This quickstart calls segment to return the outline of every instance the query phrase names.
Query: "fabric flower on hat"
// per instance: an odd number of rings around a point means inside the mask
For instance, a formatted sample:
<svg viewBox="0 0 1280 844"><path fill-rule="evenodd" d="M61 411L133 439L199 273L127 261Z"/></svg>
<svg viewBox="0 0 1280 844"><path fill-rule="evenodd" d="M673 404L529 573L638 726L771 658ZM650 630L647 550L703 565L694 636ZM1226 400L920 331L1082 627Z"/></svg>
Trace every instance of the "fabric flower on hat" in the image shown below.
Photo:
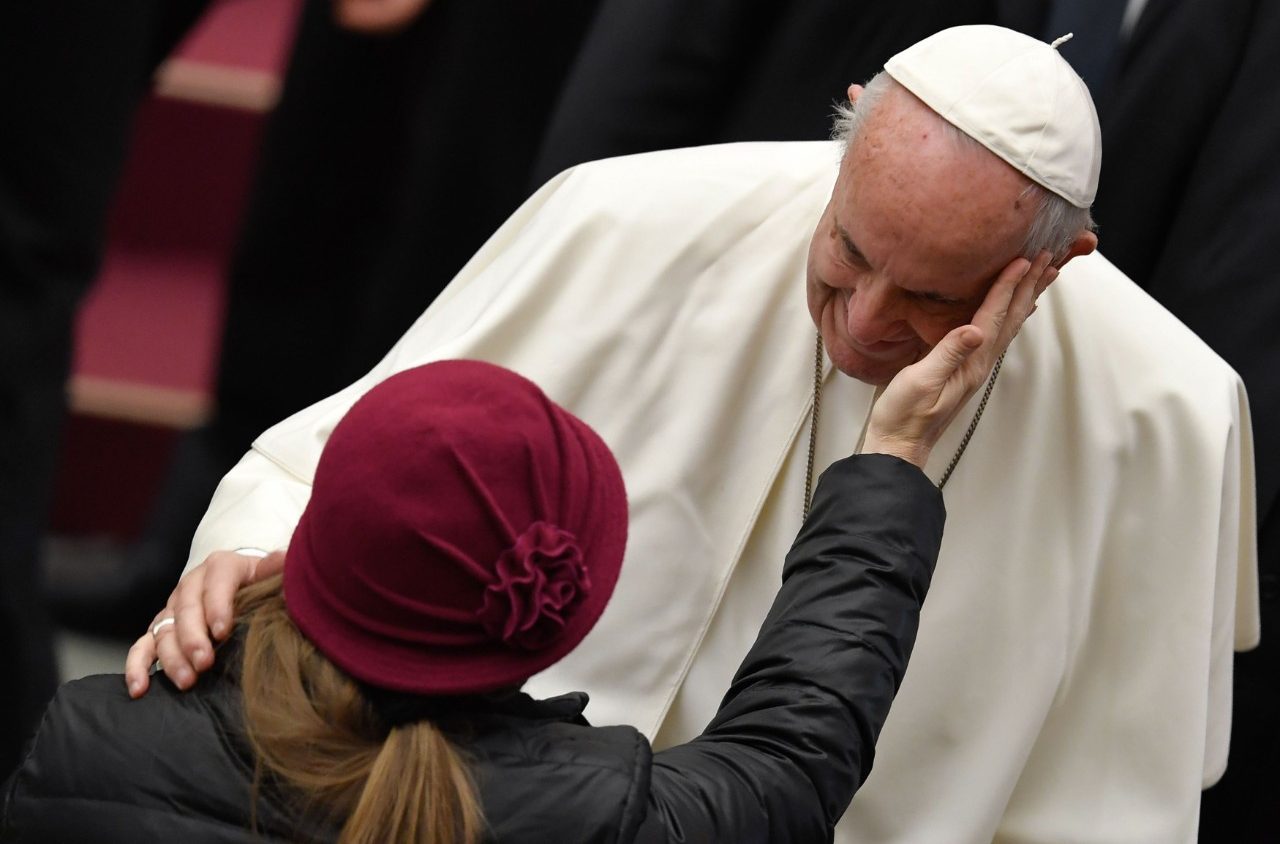
<svg viewBox="0 0 1280 844"><path fill-rule="evenodd" d="M497 581L487 588L478 615L485 628L493 638L513 647L534 651L547 647L561 636L568 618L590 591L591 585L580 549L573 534L544 522L535 522L520 536L514 546L500 557L496 567Z"/></svg>
<svg viewBox="0 0 1280 844"><path fill-rule="evenodd" d="M331 662L370 687L425 695L470 694L513 688L570 652L593 627L614 589L625 548L627 508L621 473L608 447L588 425L552 401L533 383L511 371L479 361L439 361L393 375L360 398L335 427L317 465L311 498L290 542L283 575L286 607L297 626Z"/></svg>

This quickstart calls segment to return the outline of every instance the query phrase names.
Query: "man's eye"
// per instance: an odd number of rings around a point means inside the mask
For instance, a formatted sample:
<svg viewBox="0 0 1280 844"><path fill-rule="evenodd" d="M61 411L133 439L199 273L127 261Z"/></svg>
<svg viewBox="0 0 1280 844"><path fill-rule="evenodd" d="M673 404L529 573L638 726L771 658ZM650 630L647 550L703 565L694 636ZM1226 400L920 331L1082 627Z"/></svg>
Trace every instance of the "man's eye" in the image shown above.
<svg viewBox="0 0 1280 844"><path fill-rule="evenodd" d="M858 267L864 268L868 267L868 265L865 258L859 253L847 248L844 251L844 256L847 262Z"/></svg>
<svg viewBox="0 0 1280 844"><path fill-rule="evenodd" d="M909 297L923 303L936 306L942 308L952 308L957 307L964 303L959 300L942 296L935 293L914 291L906 291Z"/></svg>

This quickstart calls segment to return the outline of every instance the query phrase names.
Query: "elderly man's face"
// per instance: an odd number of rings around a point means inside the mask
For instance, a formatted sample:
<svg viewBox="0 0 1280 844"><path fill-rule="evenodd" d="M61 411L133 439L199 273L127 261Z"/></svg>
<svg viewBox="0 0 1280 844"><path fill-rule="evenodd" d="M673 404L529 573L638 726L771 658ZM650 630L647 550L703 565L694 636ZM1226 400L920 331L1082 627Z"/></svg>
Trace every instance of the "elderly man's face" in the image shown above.
<svg viewBox="0 0 1280 844"><path fill-rule="evenodd" d="M890 90L872 113L862 133L845 156L833 193L810 243L807 278L808 305L832 361L843 373L868 383L885 384L901 369L918 359L952 329L969 321L1003 268L1017 258L1035 210L1034 202L1021 197L1029 181L987 150L965 148L944 133L936 115L906 91Z"/></svg>

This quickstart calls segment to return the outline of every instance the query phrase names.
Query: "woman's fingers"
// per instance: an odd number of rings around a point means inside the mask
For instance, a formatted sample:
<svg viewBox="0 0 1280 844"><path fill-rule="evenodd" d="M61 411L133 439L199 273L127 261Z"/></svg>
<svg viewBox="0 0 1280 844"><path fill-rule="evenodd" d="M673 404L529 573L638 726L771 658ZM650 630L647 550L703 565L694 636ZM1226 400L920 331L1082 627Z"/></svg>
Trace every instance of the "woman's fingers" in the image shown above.
<svg viewBox="0 0 1280 844"><path fill-rule="evenodd" d="M1035 263L1019 257L1006 266L990 289L970 323L982 329L988 343L997 342L1007 313L1019 284L1034 270Z"/></svg>
<svg viewBox="0 0 1280 844"><path fill-rule="evenodd" d="M974 352L983 345L985 338L984 332L973 325L964 325L952 330L943 339L921 362L926 364L930 376L940 384L953 377Z"/></svg>
<svg viewBox="0 0 1280 844"><path fill-rule="evenodd" d="M973 357L970 366L988 371L981 374L984 379L997 358L1006 350L1035 306L1037 298L1057 276L1057 269L1050 265L1051 255L1046 251L1041 251L1032 262L1022 257L1010 263L1000 275L972 320L972 324L984 330L985 342L981 355Z"/></svg>
<svg viewBox="0 0 1280 844"><path fill-rule="evenodd" d="M1035 308L1036 299L1058 275L1047 250L1030 260L1018 258L1004 268L969 324L952 329L923 359L899 372L876 403L863 449L885 451L920 465L962 406L987 379L993 367Z"/></svg>
<svg viewBox="0 0 1280 844"><path fill-rule="evenodd" d="M1048 252L1042 252L1015 287L1010 304L1006 311L1002 325L1002 330L1005 335L1003 342L1005 346L1014 338L1023 323L1034 310L1037 299L1057 277L1058 272L1057 268L1049 265L1050 256Z"/></svg>
<svg viewBox="0 0 1280 844"><path fill-rule="evenodd" d="M998 342L1001 331L1011 313L1015 316L1025 316L1040 291L1045 273L1050 267L1051 255L1046 251L1041 251L1032 262L1024 258L1014 259L1002 272L992 286L972 322L985 330L991 329L988 338L994 342Z"/></svg>
<svg viewBox="0 0 1280 844"><path fill-rule="evenodd" d="M965 325L952 330L921 360L897 373L875 404L864 442L864 451L891 454L923 468L932 448L973 389L965 364L984 343L984 333L973 325Z"/></svg>

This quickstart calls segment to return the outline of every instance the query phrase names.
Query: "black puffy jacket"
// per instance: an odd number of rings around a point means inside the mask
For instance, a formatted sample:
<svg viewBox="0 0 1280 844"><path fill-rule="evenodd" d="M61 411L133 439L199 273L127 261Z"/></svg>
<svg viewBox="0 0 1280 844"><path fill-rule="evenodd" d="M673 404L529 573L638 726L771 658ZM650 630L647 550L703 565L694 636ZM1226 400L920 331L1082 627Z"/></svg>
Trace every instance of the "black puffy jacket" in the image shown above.
<svg viewBox="0 0 1280 844"><path fill-rule="evenodd" d="M466 713L464 748L471 762L492 840L504 842L811 842L830 840L834 826L871 767L874 744L905 669L941 539L944 517L940 494L916 467L885 455L866 455L837 462L820 479L811 513L785 562L783 585L758 637L706 732L689 743L653 754L647 740L632 727L589 727L580 715L587 697L580 693L538 702L521 694L494 697ZM310 839L335 840L336 828L301 827L269 793L258 803L258 835L248 829L252 760L242 735L238 691L229 675L208 676L186 695L162 680L140 701L129 701L119 676L96 676L65 685L51 704L22 766L5 790L4 841L239 842Z"/></svg>

